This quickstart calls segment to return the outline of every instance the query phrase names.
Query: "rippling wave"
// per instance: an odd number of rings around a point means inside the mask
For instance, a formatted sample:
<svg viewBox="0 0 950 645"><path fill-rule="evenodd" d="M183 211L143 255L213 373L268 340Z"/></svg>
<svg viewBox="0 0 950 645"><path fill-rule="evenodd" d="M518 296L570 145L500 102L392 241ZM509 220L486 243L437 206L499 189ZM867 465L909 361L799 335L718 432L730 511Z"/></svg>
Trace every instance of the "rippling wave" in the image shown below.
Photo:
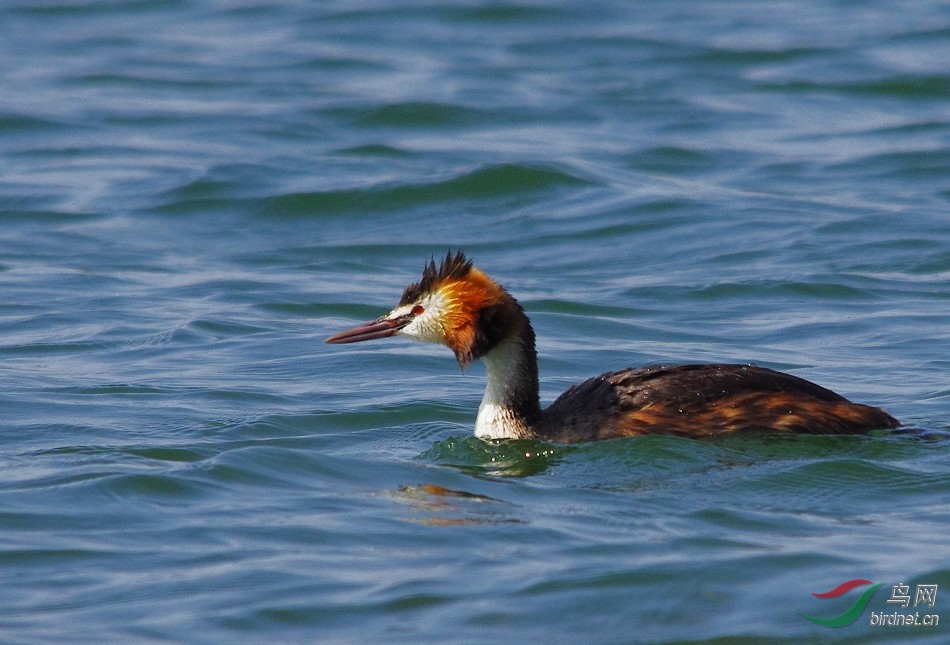
<svg viewBox="0 0 950 645"><path fill-rule="evenodd" d="M947 566L950 302L950 116L950 19L941 3L623 3L344 3L12 1L0 6L5 36L0 42L0 406L0 585L2 638L11 642L540 642L655 643L946 642L946 626L902 632L858 622L835 630L812 623L814 593L857 578L879 584L950 585ZM650 436L582 445L480 441L471 432L485 382L482 365L460 372L447 349L393 339L373 345L325 346L327 335L387 311L429 258L461 247L520 300L537 330L543 401L595 373L648 363L753 362L789 371L896 414L905 429L862 437L733 437L709 442ZM865 611L894 611L879 590Z"/></svg>

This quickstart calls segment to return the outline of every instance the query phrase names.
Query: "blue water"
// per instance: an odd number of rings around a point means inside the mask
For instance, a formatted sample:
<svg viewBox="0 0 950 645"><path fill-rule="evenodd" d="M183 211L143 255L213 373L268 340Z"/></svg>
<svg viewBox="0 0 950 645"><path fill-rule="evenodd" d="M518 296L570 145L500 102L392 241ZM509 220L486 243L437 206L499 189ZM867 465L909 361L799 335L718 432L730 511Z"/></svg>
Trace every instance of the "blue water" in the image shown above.
<svg viewBox="0 0 950 645"><path fill-rule="evenodd" d="M950 620L950 87L950 11L945 3L881 2L347 2L11 1L0 12L0 642L289 643L790 643L947 642ZM470 433L485 381L482 365L460 373L447 349L394 339L366 345L328 346L325 336L389 310L429 257L460 247L521 301L538 331L543 400L601 371L659 362L754 362L808 378L858 401L884 407L913 430L860 437L745 437L706 441L651 436L567 447L530 442L484 443ZM856 623L836 629L816 625L799 616L834 617L849 609L861 591L825 601L811 596L858 577L882 584ZM897 584L939 586L933 607L886 603ZM939 615L937 627L873 626L872 615L897 612Z"/></svg>

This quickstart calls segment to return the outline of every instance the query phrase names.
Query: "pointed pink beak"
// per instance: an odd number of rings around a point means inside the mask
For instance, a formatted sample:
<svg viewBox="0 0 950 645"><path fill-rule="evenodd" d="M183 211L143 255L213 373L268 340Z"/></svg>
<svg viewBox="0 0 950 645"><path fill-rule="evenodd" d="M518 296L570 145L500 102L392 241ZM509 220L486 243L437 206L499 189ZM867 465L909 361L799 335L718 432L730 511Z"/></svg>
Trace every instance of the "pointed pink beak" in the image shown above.
<svg viewBox="0 0 950 645"><path fill-rule="evenodd" d="M394 335L401 329L407 325L415 318L415 314L408 314L391 320L385 316L378 319L335 334L327 338L325 342L329 344L346 344L389 337Z"/></svg>

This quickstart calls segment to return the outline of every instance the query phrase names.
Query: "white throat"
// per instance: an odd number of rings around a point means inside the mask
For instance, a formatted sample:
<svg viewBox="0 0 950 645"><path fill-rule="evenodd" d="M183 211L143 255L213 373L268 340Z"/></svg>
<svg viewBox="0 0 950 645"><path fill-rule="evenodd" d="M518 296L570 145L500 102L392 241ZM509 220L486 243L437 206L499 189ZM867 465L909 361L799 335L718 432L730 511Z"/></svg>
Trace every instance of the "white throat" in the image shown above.
<svg viewBox="0 0 950 645"><path fill-rule="evenodd" d="M487 376L486 390L478 410L474 432L477 437L484 439L509 439L530 438L532 432L525 419L518 415L511 405L516 396L515 392L524 377L522 363L524 350L516 335L512 334L503 340L483 357L486 366Z"/></svg>

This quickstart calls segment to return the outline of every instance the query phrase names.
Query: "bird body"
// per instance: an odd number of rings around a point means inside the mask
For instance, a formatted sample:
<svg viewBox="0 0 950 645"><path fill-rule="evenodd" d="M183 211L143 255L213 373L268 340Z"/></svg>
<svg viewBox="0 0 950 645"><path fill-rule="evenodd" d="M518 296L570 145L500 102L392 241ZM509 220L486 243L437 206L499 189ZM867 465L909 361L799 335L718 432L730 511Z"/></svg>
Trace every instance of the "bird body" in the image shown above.
<svg viewBox="0 0 950 645"><path fill-rule="evenodd" d="M449 346L462 368L481 358L487 366L487 383L475 424L475 435L485 439L539 439L565 444L626 436L660 434L705 437L745 431L764 431L825 434L859 433L900 426L897 420L879 408L853 403L836 393L798 377L755 365L715 364L640 367L605 373L569 388L546 409L540 407L535 333L519 302L460 252L448 255L437 268L433 259L424 269L421 281L407 286L397 307L379 319L329 337L326 343L341 344L399 335Z"/></svg>

